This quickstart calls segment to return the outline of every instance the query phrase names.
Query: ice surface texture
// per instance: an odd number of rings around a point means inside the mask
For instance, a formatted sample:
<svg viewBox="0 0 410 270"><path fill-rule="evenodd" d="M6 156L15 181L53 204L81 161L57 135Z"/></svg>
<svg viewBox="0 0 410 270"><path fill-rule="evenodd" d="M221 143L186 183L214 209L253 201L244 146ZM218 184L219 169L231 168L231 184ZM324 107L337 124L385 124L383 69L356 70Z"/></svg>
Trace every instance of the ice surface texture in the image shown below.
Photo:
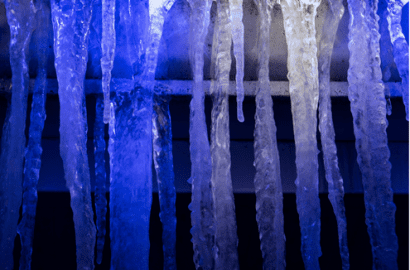
<svg viewBox="0 0 410 270"><path fill-rule="evenodd" d="M397 269L397 253L398 245L395 230L395 212L396 208L393 202L393 193L391 188L390 177L391 165L389 161L390 152L387 143L387 133L386 104L380 66L378 22L377 7L378 1L366 1L348 0L350 17L349 32L349 48L350 54L348 76L348 95L350 102L356 140L357 159L362 175L362 179L366 212L365 217L373 253L373 269Z"/></svg>
<svg viewBox="0 0 410 270"><path fill-rule="evenodd" d="M25 131L29 77L28 70L28 54L30 40L35 24L35 8L33 2L28 0L9 0L5 2L7 19L10 29L10 61L12 73L12 89L11 104L8 108L7 116L4 123L1 143L0 170L0 262L0 268L9 270L13 269L13 249L19 215L19 210L22 200L23 165L25 144L26 144Z"/></svg>
<svg viewBox="0 0 410 270"><path fill-rule="evenodd" d="M317 122L316 118L319 94L317 53L315 23L316 12L321 0L285 0L281 2L284 19L284 25L288 49L288 75L296 150L296 161L297 173L296 186L297 210L299 214L301 233L301 252L306 269L319 269L318 259L321 255L320 240L320 204L318 194L318 153L316 137Z"/></svg>
<svg viewBox="0 0 410 270"><path fill-rule="evenodd" d="M330 66L334 43L340 19L342 18L344 11L342 0L329 0L329 10L327 11L321 37L319 44L318 56L319 74L319 128L321 135L321 139L323 154L326 177L328 184L329 199L332 205L336 217L338 230L339 246L342 262L342 268L346 270L349 269L349 255L347 241L346 216L345 216L343 180L340 173L338 165L337 150L335 142L335 135L332 117L330 93Z"/></svg>
<svg viewBox="0 0 410 270"><path fill-rule="evenodd" d="M276 135L276 126L273 111L273 103L270 93L269 70L269 60L271 13L274 2L269 0L254 0L255 3L258 8L259 19L258 38L259 82L256 97L255 129L254 134L255 139L254 144L255 161L254 164L256 171L254 182L255 187L257 219L263 259L263 269L285 269L285 243L283 211L283 200L279 158Z"/></svg>
<svg viewBox="0 0 410 270"><path fill-rule="evenodd" d="M96 230L93 219L93 212L91 202L91 190L86 143L87 139L87 121L85 104L84 85L85 74L88 55L88 49L89 26L92 14L92 0L83 1L53 0L51 4L52 8L52 19L54 31L54 43L55 65L59 87L60 115L60 154L63 161L66 183L70 193L75 229L77 253L77 269L94 269L94 250Z"/></svg>

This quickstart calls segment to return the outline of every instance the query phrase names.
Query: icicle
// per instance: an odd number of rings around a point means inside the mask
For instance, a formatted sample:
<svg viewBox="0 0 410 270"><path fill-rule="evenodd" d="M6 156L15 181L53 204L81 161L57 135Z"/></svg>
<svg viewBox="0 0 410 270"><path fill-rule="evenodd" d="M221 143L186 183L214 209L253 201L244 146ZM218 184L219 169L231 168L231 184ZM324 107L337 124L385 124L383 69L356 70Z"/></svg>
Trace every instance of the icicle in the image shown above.
<svg viewBox="0 0 410 270"><path fill-rule="evenodd" d="M339 246L342 262L342 268L345 270L349 269L349 255L347 241L346 216L345 216L343 180L340 173L338 165L337 150L335 142L335 135L332 117L330 93L330 66L333 47L340 19L342 18L344 11L342 0L328 0L329 5L329 9L326 15L321 37L319 44L318 56L319 76L319 129L321 134L321 138L326 176L328 184L329 199L331 203L336 217L338 230Z"/></svg>
<svg viewBox="0 0 410 270"><path fill-rule="evenodd" d="M71 195L71 205L75 227L77 254L77 269L94 269L94 263L95 227L93 219L93 212L91 202L91 190L86 143L87 139L87 127L84 88L84 82L87 63L89 26L92 15L92 0L79 1L63 0L59 1L53 0L51 4L52 8L52 17L54 32L54 48L56 72L59 85L60 115L60 154L63 161L66 183Z"/></svg>
<svg viewBox="0 0 410 270"><path fill-rule="evenodd" d="M409 1L403 0L388 0L388 7L389 15L387 19L389 25L389 29L391 41L393 45L393 49L394 59L399 73L402 80L402 93L403 101L405 105L406 113L406 118L409 122L409 47L402 32L401 21L402 7Z"/></svg>
<svg viewBox="0 0 410 270"><path fill-rule="evenodd" d="M236 81L237 103L237 117L239 122L244 122L243 108L244 92L243 80L244 74L244 28L242 20L243 16L243 0L229 0L230 10L230 17L232 29L232 34L234 50L234 53L236 61Z"/></svg>
<svg viewBox="0 0 410 270"><path fill-rule="evenodd" d="M215 236L214 254L215 262L215 269L239 269L239 265L237 252L238 238L237 240L235 209L230 169L231 161L230 152L229 119L229 74L231 66L231 59L230 52L232 39L231 30L229 6L229 0L217 0L217 20L215 26L213 44L213 52L215 59L215 69L216 81L213 82L214 86L211 90L213 100L212 117L211 146L212 168L212 192L214 204Z"/></svg>
<svg viewBox="0 0 410 270"><path fill-rule="evenodd" d="M257 219L263 259L263 269L285 269L285 242L284 227L282 186L280 172L279 156L276 137L276 128L273 111L273 104L270 91L269 72L270 38L271 14L274 2L269 0L256 0L254 1L258 8L259 20L258 38L259 80L258 90L256 96L256 104L254 140L255 163L256 173L254 181L256 197L256 201Z"/></svg>
<svg viewBox="0 0 410 270"><path fill-rule="evenodd" d="M397 269L397 253L398 245L395 230L395 206L393 202L393 195L390 180L391 165L389 161L390 154L387 143L387 132L386 105L384 95L384 88L381 80L382 76L380 67L379 42L377 7L378 1L368 2L353 0L348 0L350 17L349 32L349 47L350 55L348 75L348 93L353 117L354 131L356 139L357 159L362 175L366 213L366 222L372 248L373 258L373 269Z"/></svg>
<svg viewBox="0 0 410 270"><path fill-rule="evenodd" d="M158 186L158 191L160 203L160 212L159 216L163 226L163 231L162 235L164 256L164 270L176 270L176 208L175 210L176 193L174 183L173 158L172 151L172 142L171 119L169 108L169 97L159 96L154 96L154 111L152 119L153 129L153 144L154 162L156 171Z"/></svg>
<svg viewBox="0 0 410 270"><path fill-rule="evenodd" d="M284 19L284 25L288 47L288 67L289 89L291 102L296 149L296 162L297 170L296 189L297 207L301 231L301 252L306 269L319 269L318 259L321 255L320 240L320 206L318 194L318 161L317 156L318 152L316 139L317 121L316 117L319 93L318 80L318 71L315 23L316 12L321 0L286 0L281 2Z"/></svg>
<svg viewBox="0 0 410 270"><path fill-rule="evenodd" d="M204 57L204 43L208 28L210 17L210 11L212 0L188 0L191 8L190 21L190 60L193 73L193 88L192 99L190 103L190 147L191 169L192 201L189 207L191 211L191 221L192 227L191 231L194 254L194 261L196 269L202 269L207 270L214 269L213 249L214 241L213 216L213 205L211 185L212 168L211 155L205 118L204 107L203 75Z"/></svg>
<svg viewBox="0 0 410 270"><path fill-rule="evenodd" d="M25 131L29 77L28 70L28 51L32 33L35 23L35 13L36 11L32 0L23 5L20 1L12 0L7 0L5 3L7 19L10 29L10 61L12 73L12 86L11 107L8 111L4 124L1 143L0 170L0 250L0 264L3 269L13 269L13 249L22 198L23 165L25 144L26 144Z"/></svg>
<svg viewBox="0 0 410 270"><path fill-rule="evenodd" d="M95 175L96 179L95 190L95 205L96 213L97 221L96 219L97 235L96 249L97 251L97 263L101 265L104 246L106 230L106 215L107 211L106 188L105 155L105 151L106 143L104 137L104 128L103 115L105 108L104 100L102 100L100 96L98 96L96 106L96 116L94 126L94 146L95 168Z"/></svg>

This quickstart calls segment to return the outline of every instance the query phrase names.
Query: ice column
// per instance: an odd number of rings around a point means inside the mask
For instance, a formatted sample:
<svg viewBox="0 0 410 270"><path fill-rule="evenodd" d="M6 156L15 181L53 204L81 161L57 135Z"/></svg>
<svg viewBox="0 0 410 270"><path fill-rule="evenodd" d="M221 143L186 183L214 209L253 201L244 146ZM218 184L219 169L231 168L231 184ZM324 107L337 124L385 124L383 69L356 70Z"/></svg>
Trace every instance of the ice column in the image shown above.
<svg viewBox="0 0 410 270"><path fill-rule="evenodd" d="M234 54L236 61L236 81L237 103L237 117L240 122L244 122L243 108L244 92L243 82L244 72L244 28L242 20L243 16L243 0L229 0L230 10L230 16L232 31L232 35L234 50Z"/></svg>
<svg viewBox="0 0 410 270"><path fill-rule="evenodd" d="M236 229L236 223L234 199L232 185L230 167L231 167L229 125L229 74L231 66L231 44L232 40L229 7L229 0L217 0L217 20L215 26L213 41L213 49L212 53L215 60L215 71L216 81L212 81L211 92L213 101L212 116L211 145L212 169L212 192L214 204L214 214L215 242L214 247L215 269L239 269L237 250L238 241Z"/></svg>
<svg viewBox="0 0 410 270"><path fill-rule="evenodd" d="M194 254L194 261L196 269L202 269L207 270L214 269L213 249L214 241L213 214L213 203L211 186L212 166L211 156L204 110L203 72L204 60L204 44L208 29L212 0L188 0L191 8L190 21L190 60L193 73L193 86L192 99L190 103L190 148L191 168L192 200L189 208L191 211L191 222L192 226L191 231Z"/></svg>
<svg viewBox="0 0 410 270"><path fill-rule="evenodd" d="M55 65L59 87L58 91L60 104L60 154L63 161L66 183L70 193L75 229L77 253L77 269L94 269L94 250L96 230L93 219L93 212L91 202L91 195L90 178L86 145L87 137L87 124L84 89L85 72L87 67L89 27L92 14L92 0L78 1L65 0L57 1L51 1L54 35L54 43Z"/></svg>
<svg viewBox="0 0 410 270"><path fill-rule="evenodd" d="M277 146L276 131L270 87L269 74L270 36L271 14L274 2L270 0L254 0L258 8L259 17L258 40L259 77L258 88L256 96L256 104L254 140L254 149L256 174L254 181L256 197L256 203L257 219L263 259L263 269L285 269L285 245L282 186L280 171L279 155Z"/></svg>
<svg viewBox="0 0 410 270"><path fill-rule="evenodd" d="M395 230L395 212L396 208L393 202L393 195L390 180L391 165L389 161L390 154L387 143L387 135L386 102L384 96L384 89L382 81L382 75L380 67L379 42L377 7L378 1L371 2L348 0L350 17L349 32L349 48L350 54L348 76L348 95L350 102L356 140L357 159L362 175L366 213L366 222L372 248L373 260L373 269L397 269L397 255L398 245Z"/></svg>
<svg viewBox="0 0 410 270"><path fill-rule="evenodd" d="M172 141L171 118L169 110L169 104L170 98L166 96L161 96L155 95L152 120L153 138L153 147L154 161L156 172L160 205L160 212L159 216L163 226L162 240L163 240L164 263L163 270L176 270L176 207L175 209L176 193L174 183L173 158L172 151Z"/></svg>
<svg viewBox="0 0 410 270"><path fill-rule="evenodd" d="M409 0L388 0L388 7L389 15L387 19L389 25L389 29L391 41L393 45L393 49L394 59L401 78L402 78L402 93L403 101L405 105L406 113L406 118L409 122L409 47L402 32L401 24L401 20L402 8Z"/></svg>
<svg viewBox="0 0 410 270"><path fill-rule="evenodd" d="M342 268L346 270L349 269L349 255L347 241L346 216L345 216L343 180L340 173L338 165L337 150L335 142L335 135L332 117L330 93L330 66L333 47L340 19L342 18L344 11L342 0L329 0L329 10L327 11L320 41L319 42L318 58L319 74L319 128L321 135L321 139L326 177L328 184L329 199L332 205L336 217L338 230L339 246L342 262Z"/></svg>
<svg viewBox="0 0 410 270"><path fill-rule="evenodd" d="M318 161L317 156L318 152L316 139L317 123L316 117L319 94L317 53L315 23L316 12L321 0L286 0L281 2L284 19L284 25L288 47L288 75L296 150L296 163L297 171L296 188L297 207L301 231L301 252L306 269L319 269L318 259L321 255L320 240L320 204L318 194Z"/></svg>
<svg viewBox="0 0 410 270"><path fill-rule="evenodd" d="M5 3L7 19L10 27L10 61L12 73L12 88L11 105L8 110L3 129L1 144L0 169L0 250L0 269L13 269L13 249L19 215L19 210L22 200L22 190L24 150L26 142L25 133L28 89L29 78L28 69L28 53L30 40L35 23L35 12L36 10L32 1L28 1L24 4L16 0L7 0Z"/></svg>

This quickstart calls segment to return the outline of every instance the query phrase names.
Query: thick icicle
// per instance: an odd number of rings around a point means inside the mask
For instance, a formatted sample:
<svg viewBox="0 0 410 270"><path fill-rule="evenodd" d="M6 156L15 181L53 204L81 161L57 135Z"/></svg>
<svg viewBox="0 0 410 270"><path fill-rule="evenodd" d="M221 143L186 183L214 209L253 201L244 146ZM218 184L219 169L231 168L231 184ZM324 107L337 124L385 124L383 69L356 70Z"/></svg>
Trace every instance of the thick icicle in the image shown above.
<svg viewBox="0 0 410 270"><path fill-rule="evenodd" d="M42 154L41 141L42 133L46 116L45 110L47 82L47 43L43 42L39 42L37 46L37 55L39 60L37 77L33 94L32 104L30 117L29 138L28 144L26 149L23 188L23 205L22 218L18 226L17 231L20 235L21 245L20 269L31 269L31 259L33 244L35 221L37 201L37 187L41 165L41 152ZM49 20L50 10L42 0L37 8L37 21L39 26L36 31L37 37L39 41L48 39L48 31L50 28Z"/></svg>
<svg viewBox="0 0 410 270"><path fill-rule="evenodd" d="M19 215L19 210L22 200L22 191L23 169L24 151L26 142L25 133L28 89L29 78L28 69L28 55L29 45L34 27L35 14L36 10L32 1L7 0L5 3L7 19L10 27L10 61L12 73L12 86L11 106L8 110L3 129L1 144L0 169L0 250L0 269L13 269L13 249Z"/></svg>
<svg viewBox="0 0 410 270"><path fill-rule="evenodd" d="M169 110L169 104L170 98L165 96L156 96L154 98L154 104L152 121L153 127L153 147L154 161L156 172L158 187L158 191L160 203L160 212L159 216L163 226L162 240L163 240L164 263L163 268L165 270L176 270L176 211L175 206L176 196L176 192L174 184L173 157L172 152L172 141L171 118Z"/></svg>
<svg viewBox="0 0 410 270"><path fill-rule="evenodd" d="M96 214L97 240L96 244L97 256L97 263L101 265L104 246L106 230L106 215L107 211L106 188L105 153L106 145L104 132L104 128L103 115L105 108L104 100L98 95L96 105L96 116L94 124L94 146L95 168L95 204Z"/></svg>
<svg viewBox="0 0 410 270"><path fill-rule="evenodd" d="M213 251L215 260L215 269L239 269L237 250L238 241L236 229L236 221L234 200L230 168L231 166L229 124L229 74L231 66L231 47L232 39L228 0L217 0L217 17L213 40L213 56L215 59L215 71L216 81L213 81L211 91L213 101L212 116L211 145L212 169L212 191L214 206L214 216L215 242Z"/></svg>
<svg viewBox="0 0 410 270"><path fill-rule="evenodd" d="M93 212L91 202L91 196L90 177L86 144L87 138L87 121L85 103L84 85L85 73L87 67L89 27L92 15L92 0L75 1L67 0L51 0L54 34L54 43L55 65L59 87L58 91L60 104L60 154L63 161L66 183L70 193L75 229L77 253L77 269L94 269L94 251L96 230L93 219Z"/></svg>
<svg viewBox="0 0 410 270"><path fill-rule="evenodd" d="M284 25L288 47L288 68L289 88L296 148L296 162L297 170L296 189L297 207L301 231L301 252L306 269L319 269L318 259L321 255L320 240L320 204L318 194L318 153L316 136L317 126L317 118L316 118L319 94L317 53L315 23L316 12L321 0L286 0L281 2L284 19Z"/></svg>
<svg viewBox="0 0 410 270"><path fill-rule="evenodd" d="M263 269L285 269L285 244L282 188L278 148L277 149L276 127L273 110L273 104L270 91L269 72L270 38L271 12L275 1L267 0L255 0L258 10L259 18L258 39L259 81L258 90L256 96L256 104L254 140L254 149L256 174L254 181L256 197L256 216L258 224L261 250L263 258Z"/></svg>
<svg viewBox="0 0 410 270"><path fill-rule="evenodd" d="M230 15L232 30L232 34L234 50L234 54L236 61L236 81L237 103L237 117L240 122L244 122L243 108L244 92L243 80L244 74L244 28L242 20L243 18L243 0L229 0L230 8Z"/></svg>
<svg viewBox="0 0 410 270"><path fill-rule="evenodd" d="M394 59L399 73L402 80L402 92L403 102L405 106L406 112L406 118L409 122L409 47L402 32L401 21L402 8L409 0L388 0L388 7L389 15L387 19L389 25L389 29L391 41L393 45L393 49Z"/></svg>
<svg viewBox="0 0 410 270"><path fill-rule="evenodd" d="M387 143L387 135L386 130L388 123L386 117L386 104L380 66L378 22L377 7L378 1L348 0L348 4L350 16L349 33L349 48L350 54L348 76L349 87L348 92L353 119L357 153L357 159L362 175L366 213L366 222L372 248L373 260L373 269L397 269L397 255L398 245L395 230L395 212L396 208L393 202L393 193L391 188L390 177L391 165L389 161L390 152Z"/></svg>
<svg viewBox="0 0 410 270"><path fill-rule="evenodd" d="M194 261L196 269L202 269L207 270L214 269L213 249L214 241L213 216L213 205L211 185L212 167L211 156L204 110L204 101L205 97L203 89L204 44L208 29L210 18L210 11L212 0L188 0L191 8L190 21L190 60L193 73L193 88L192 99L190 103L190 148L191 168L192 200L189 208L191 211L191 222L192 226L191 231L194 254Z"/></svg>
<svg viewBox="0 0 410 270"><path fill-rule="evenodd" d="M108 124L110 119L110 91L111 71L113 67L114 58L115 50L116 37L115 26L115 0L102 0L102 38L101 42L102 54L101 62L102 76L102 87L104 98L104 103L103 120L105 124Z"/></svg>
<svg viewBox="0 0 410 270"><path fill-rule="evenodd" d="M329 8L326 15L321 37L319 44L318 56L319 76L319 128L321 135L321 139L326 177L328 184L329 199L332 205L337 221L339 242L339 246L342 262L342 268L345 270L349 269L349 255L347 241L346 216L345 216L343 180L340 173L338 165L337 150L335 142L335 135L332 117L330 93L330 66L333 47L340 19L342 18L344 11L342 0L328 0Z"/></svg>

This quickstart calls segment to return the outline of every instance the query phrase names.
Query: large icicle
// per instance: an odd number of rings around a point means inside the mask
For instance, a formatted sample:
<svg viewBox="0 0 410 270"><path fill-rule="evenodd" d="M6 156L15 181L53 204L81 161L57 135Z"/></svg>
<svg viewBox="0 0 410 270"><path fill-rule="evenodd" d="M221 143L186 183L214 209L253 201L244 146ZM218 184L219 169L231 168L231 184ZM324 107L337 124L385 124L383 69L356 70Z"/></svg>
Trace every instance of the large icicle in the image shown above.
<svg viewBox="0 0 410 270"><path fill-rule="evenodd" d="M377 9L378 1L348 0L348 4L350 16L349 33L349 48L350 54L348 76L349 87L348 92L353 119L357 153L357 159L362 175L366 213L366 222L372 248L373 260L373 269L397 269L397 255L398 245L395 230L395 212L396 208L393 202L393 193L391 188L390 177L391 165L389 161L390 152L387 143L387 135L386 102L384 96L384 89L382 81L382 75L380 67L378 21Z"/></svg>
<svg viewBox="0 0 410 270"><path fill-rule="evenodd" d="M256 104L254 140L254 149L256 174L254 181L256 197L256 216L258 224L261 250L263 258L263 269L285 269L285 244L282 187L280 171L279 155L277 146L276 131L270 87L269 76L270 35L271 13L275 1L267 0L255 0L258 10L259 18L258 39L259 81L258 90L256 96Z"/></svg>
<svg viewBox="0 0 410 270"><path fill-rule="evenodd" d="M45 108L47 84L47 43L43 42L39 42L37 46L38 68L37 78L35 84L33 95L30 118L29 137L28 144L26 149L23 188L23 205L22 218L18 226L17 231L20 235L21 245L20 269L31 269L31 259L33 244L35 221L37 201L37 187L41 165L41 155L42 151L41 144L42 133L46 116ZM36 31L37 40L41 41L48 40L48 31L51 26L49 22L50 11L44 1L38 3L37 12L37 17L38 27Z"/></svg>
<svg viewBox="0 0 410 270"><path fill-rule="evenodd" d="M393 45L393 49L394 59L399 73L402 80L402 91L403 103L405 104L406 114L406 118L409 122L409 47L402 32L401 21L402 8L409 0L388 0L388 7L389 15L387 19L389 25L389 29L391 41Z"/></svg>
<svg viewBox="0 0 410 270"><path fill-rule="evenodd" d="M335 142L335 135L332 117L330 93L330 66L333 47L340 19L342 18L344 11L342 0L328 0L329 8L326 15L321 37L319 44L318 56L319 76L319 128L321 135L321 139L326 177L328 184L329 199L332 205L337 221L339 242L339 246L342 262L342 268L345 270L349 269L349 255L347 241L346 216L345 216L343 180L340 173L338 165L337 150Z"/></svg>
<svg viewBox="0 0 410 270"><path fill-rule="evenodd" d="M205 97L203 89L204 44L208 29L210 18L210 11L212 0L188 0L191 8L190 21L190 61L193 74L193 86L192 99L190 103L190 148L191 168L192 200L189 208L191 211L191 222L192 226L191 231L194 254L194 261L196 269L202 269L207 270L214 269L214 262L212 250L214 243L213 214L213 205L211 185L212 167L211 156L204 110L204 101Z"/></svg>
<svg viewBox="0 0 410 270"><path fill-rule="evenodd" d="M217 0L217 17L214 31L212 56L215 60L215 71L216 81L212 81L211 92L213 101L212 116L211 145L212 169L212 191L214 206L214 216L215 242L213 251L215 260L215 269L219 270L226 269L239 269L237 250L238 241L236 229L236 221L234 200L230 167L231 169L229 122L229 74L231 66L231 46L232 40L230 19L229 4L229 0Z"/></svg>
<svg viewBox="0 0 410 270"><path fill-rule="evenodd" d="M22 198L23 165L25 144L26 144L25 131L29 77L28 70L28 61L29 45L34 27L35 14L36 10L32 1L27 1L23 3L17 0L7 0L5 3L7 19L10 27L10 61L12 73L12 89L11 104L8 110L3 129L1 144L0 169L0 262L0 268L5 269L13 269L13 249Z"/></svg>
<svg viewBox="0 0 410 270"><path fill-rule="evenodd" d="M234 54L236 61L236 81L237 103L237 117L240 122L244 122L243 108L244 92L243 80L244 74L244 28L242 20L243 18L243 0L229 0L230 8L230 17L232 30L232 34L234 50Z"/></svg>
<svg viewBox="0 0 410 270"><path fill-rule="evenodd" d="M288 67L289 89L291 102L296 149L296 161L297 171L296 188L297 207L301 231L301 252L306 269L319 269L318 259L321 255L320 240L320 204L318 194L318 153L316 136L317 126L317 110L319 93L318 80L318 71L315 23L316 12L321 0L285 0L281 2L284 19L284 25L288 47Z"/></svg>
<svg viewBox="0 0 410 270"><path fill-rule="evenodd" d="M86 144L87 138L87 124L84 88L85 71L87 66L89 27L92 15L92 0L75 1L67 0L51 0L54 34L54 43L55 65L59 87L58 91L60 104L60 154L63 161L66 183L70 193L75 229L77 253L77 269L94 269L94 251L96 230L94 225L91 198L90 175L89 170Z"/></svg>
<svg viewBox="0 0 410 270"><path fill-rule="evenodd" d="M106 146L104 131L103 115L105 108L104 100L98 95L96 105L96 116L94 124L94 147L95 169L95 202L96 216L97 238L96 246L97 254L97 263L101 265L104 246L106 230L106 215L107 211L106 188L105 152Z"/></svg>
<svg viewBox="0 0 410 270"><path fill-rule="evenodd" d="M174 183L173 158L172 149L172 141L171 118L169 108L169 104L170 98L165 96L160 96L156 95L154 98L154 104L152 122L153 120L153 147L154 161L156 172L158 187L158 191L160 203L160 212L159 216L163 226L162 240L163 240L164 263L163 268L165 270L176 270L176 210L175 208L176 194Z"/></svg>

